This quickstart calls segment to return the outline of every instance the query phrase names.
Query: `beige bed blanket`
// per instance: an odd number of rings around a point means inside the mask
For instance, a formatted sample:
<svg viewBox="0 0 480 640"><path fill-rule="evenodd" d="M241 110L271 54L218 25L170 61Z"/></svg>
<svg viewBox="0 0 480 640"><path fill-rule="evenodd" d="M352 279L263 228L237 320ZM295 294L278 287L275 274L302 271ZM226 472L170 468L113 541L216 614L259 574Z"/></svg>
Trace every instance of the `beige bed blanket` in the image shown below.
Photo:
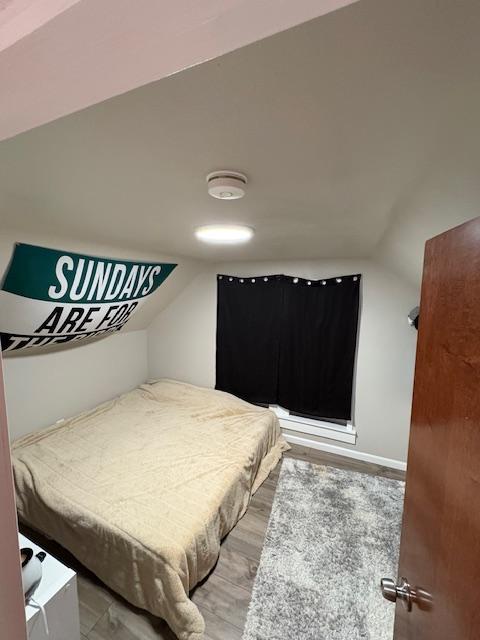
<svg viewBox="0 0 480 640"><path fill-rule="evenodd" d="M161 380L141 387L93 410L17 441L13 446L13 462L19 515L21 519L67 548L105 583L132 603L166 620L180 640L199 640L203 637L204 621L197 607L189 598L189 592L214 566L220 550L220 542L246 511L251 495L267 476L288 446L281 435L278 420L272 412L246 403L228 394L168 380Z"/></svg>

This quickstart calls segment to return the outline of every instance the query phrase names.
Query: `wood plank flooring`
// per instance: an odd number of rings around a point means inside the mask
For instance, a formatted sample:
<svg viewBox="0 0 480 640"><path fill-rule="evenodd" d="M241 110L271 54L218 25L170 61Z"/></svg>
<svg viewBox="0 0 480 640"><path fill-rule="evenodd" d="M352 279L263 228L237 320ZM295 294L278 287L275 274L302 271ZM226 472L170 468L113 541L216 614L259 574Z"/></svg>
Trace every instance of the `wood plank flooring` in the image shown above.
<svg viewBox="0 0 480 640"><path fill-rule="evenodd" d="M207 578L195 588L191 596L205 618L206 626L205 640L241 640L255 575L259 562L280 468L279 464L254 496L246 514L222 543L221 552L217 565ZM176 640L165 623L151 615L132 606L106 587L94 576L79 564L70 554L54 543L23 527L24 533L77 572L78 583L82 640ZM294 445L286 456L316 463L398 479L404 479L403 472Z"/></svg>

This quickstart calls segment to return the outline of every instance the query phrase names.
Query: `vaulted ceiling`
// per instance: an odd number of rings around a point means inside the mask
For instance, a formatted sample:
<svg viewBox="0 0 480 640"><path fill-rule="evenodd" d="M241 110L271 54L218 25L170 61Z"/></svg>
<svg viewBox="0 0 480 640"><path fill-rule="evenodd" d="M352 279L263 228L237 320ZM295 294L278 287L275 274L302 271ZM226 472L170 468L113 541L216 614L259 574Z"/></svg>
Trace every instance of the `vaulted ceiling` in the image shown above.
<svg viewBox="0 0 480 640"><path fill-rule="evenodd" d="M0 81L2 105L0 112L0 140L172 74L340 8L359 0L296 0L292 3L275 0L137 0L7 0L0 0Z"/></svg>
<svg viewBox="0 0 480 640"><path fill-rule="evenodd" d="M212 261L375 256L413 282L417 280L424 239L479 213L480 129L477 122L480 105L480 7L477 0L362 0L347 7L218 58L42 126L0 143L0 218L3 226L35 233L48 233L148 252L157 252ZM214 248L199 244L192 235L196 225L224 221L250 224L257 230L253 243L242 247ZM223 168L241 170L249 176L248 195L239 202L214 201L206 194L205 174Z"/></svg>

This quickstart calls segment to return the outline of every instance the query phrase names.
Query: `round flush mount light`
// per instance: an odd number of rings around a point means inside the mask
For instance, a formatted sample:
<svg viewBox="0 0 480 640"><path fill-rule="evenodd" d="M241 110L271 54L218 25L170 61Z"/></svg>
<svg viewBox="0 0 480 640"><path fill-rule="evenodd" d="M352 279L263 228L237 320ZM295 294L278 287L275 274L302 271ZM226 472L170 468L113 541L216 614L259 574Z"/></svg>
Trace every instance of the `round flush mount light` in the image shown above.
<svg viewBox="0 0 480 640"><path fill-rule="evenodd" d="M254 230L250 227L242 225L224 224L217 224L213 225L207 225L199 227L195 230L195 236L201 241L212 244L240 244L248 241L254 236Z"/></svg>
<svg viewBox="0 0 480 640"><path fill-rule="evenodd" d="M209 195L215 198L225 200L234 200L242 198L244 196L247 182L247 177L243 174L238 172L227 170L222 170L213 172L207 175L206 181L207 181Z"/></svg>

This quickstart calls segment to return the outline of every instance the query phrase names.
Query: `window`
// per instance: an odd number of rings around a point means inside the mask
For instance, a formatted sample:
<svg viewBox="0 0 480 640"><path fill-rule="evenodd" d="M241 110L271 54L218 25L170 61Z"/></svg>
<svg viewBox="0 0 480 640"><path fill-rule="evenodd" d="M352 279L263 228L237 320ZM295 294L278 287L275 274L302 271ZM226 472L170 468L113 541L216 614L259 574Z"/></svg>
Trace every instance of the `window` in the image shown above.
<svg viewBox="0 0 480 640"><path fill-rule="evenodd" d="M294 413L313 418L344 421L351 421L352 393L359 306L360 274L320 280L310 280L282 275L264 276L245 278L223 275L217 277L218 291L217 324L216 388L232 393L250 402L267 405L278 405Z"/></svg>

